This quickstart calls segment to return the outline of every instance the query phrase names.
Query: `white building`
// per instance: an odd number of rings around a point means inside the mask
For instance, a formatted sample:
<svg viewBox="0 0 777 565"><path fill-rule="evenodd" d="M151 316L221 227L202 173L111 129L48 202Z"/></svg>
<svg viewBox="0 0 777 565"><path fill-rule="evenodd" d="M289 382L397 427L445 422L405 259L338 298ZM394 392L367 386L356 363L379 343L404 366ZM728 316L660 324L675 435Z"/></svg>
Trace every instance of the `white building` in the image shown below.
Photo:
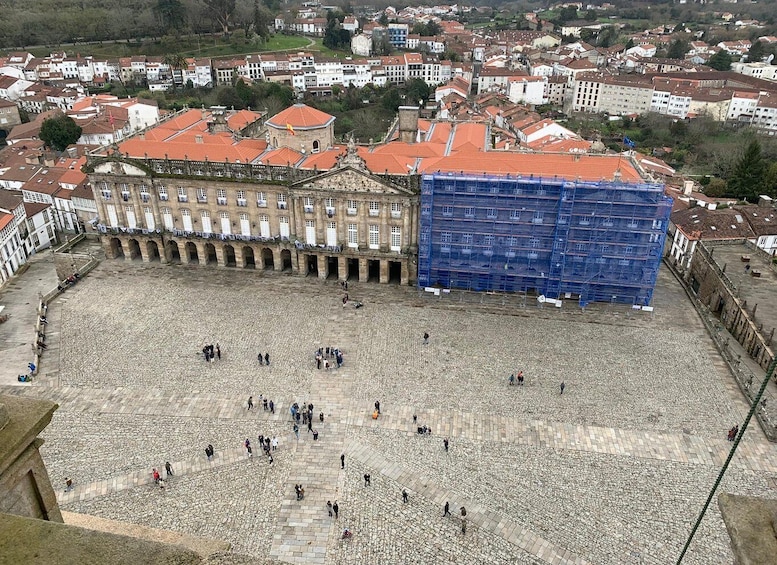
<svg viewBox="0 0 777 565"><path fill-rule="evenodd" d="M548 103L547 92L548 76L529 76L527 77L519 77L510 79L509 83L508 96L511 102L515 103L539 105Z"/></svg>
<svg viewBox="0 0 777 565"><path fill-rule="evenodd" d="M26 261L27 257L19 227L24 222L25 216L24 206L21 196L16 192L10 192L3 190L0 194L0 280L7 281Z"/></svg>
<svg viewBox="0 0 777 565"><path fill-rule="evenodd" d="M26 252L28 256L40 250L48 248L57 243L56 233L54 221L54 217L51 210L51 205L43 203L24 203L24 207L26 216L27 236L25 240Z"/></svg>
<svg viewBox="0 0 777 565"><path fill-rule="evenodd" d="M363 34L354 35L351 40L351 49L353 54L361 56L368 56L371 54L372 46L372 38L368 36Z"/></svg>

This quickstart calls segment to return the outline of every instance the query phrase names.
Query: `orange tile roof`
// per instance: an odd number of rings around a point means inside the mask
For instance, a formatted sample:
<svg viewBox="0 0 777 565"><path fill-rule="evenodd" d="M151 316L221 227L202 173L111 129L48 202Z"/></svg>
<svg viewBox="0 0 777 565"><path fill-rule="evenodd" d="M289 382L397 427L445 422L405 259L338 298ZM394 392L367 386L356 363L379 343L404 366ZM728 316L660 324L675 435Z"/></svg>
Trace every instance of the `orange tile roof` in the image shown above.
<svg viewBox="0 0 777 565"><path fill-rule="evenodd" d="M12 214L0 212L0 230L4 229L4 228L10 224L14 217Z"/></svg>
<svg viewBox="0 0 777 565"><path fill-rule="evenodd" d="M439 122L434 125L431 137L429 141L435 143L441 143L445 144L448 140L452 129L452 124L447 122Z"/></svg>
<svg viewBox="0 0 777 565"><path fill-rule="evenodd" d="M458 123L454 131L454 137L451 146L451 151L463 151L472 152L483 151L485 147L487 128L486 124L480 123Z"/></svg>
<svg viewBox="0 0 777 565"><path fill-rule="evenodd" d="M224 161L247 163L254 161L266 150L266 143L262 140L241 140L230 145L222 145L214 143L206 143L167 141L156 141L145 139L133 138L120 145L119 149L120 153L136 158L143 158L147 155L154 158L167 158L180 160L187 159L195 161L201 161L226 162ZM204 139L210 134L202 134Z"/></svg>
<svg viewBox="0 0 777 565"><path fill-rule="evenodd" d="M268 126L285 129L289 123L293 128L303 129L310 128L320 128L328 125L334 121L335 117L304 104L296 104L276 115L266 122Z"/></svg>
<svg viewBox="0 0 777 565"><path fill-rule="evenodd" d="M620 168L622 182L644 182L629 160L613 155L576 155L528 153L489 152L481 155L459 155L437 159L424 159L418 171L425 174L432 174L438 172L451 172L451 173L536 176L551 178L555 176L570 180L599 181L603 179L613 180L616 169Z"/></svg>
<svg viewBox="0 0 777 565"><path fill-rule="evenodd" d="M284 147L270 151L262 155L260 162L266 165L284 166L297 164L304 156L302 153L292 149Z"/></svg>
<svg viewBox="0 0 777 565"><path fill-rule="evenodd" d="M423 142L419 143L404 143L399 141L378 146L373 149L371 153L379 155L386 154L407 157L440 157L444 155L446 144L444 143Z"/></svg>
<svg viewBox="0 0 777 565"><path fill-rule="evenodd" d="M240 130L253 123L257 120L261 118L260 114L246 110L240 110L231 115L227 119L227 123L232 130Z"/></svg>
<svg viewBox="0 0 777 565"><path fill-rule="evenodd" d="M324 171L334 168L337 162L337 157L345 152L345 147L341 146L336 146L324 151L308 156L298 168L309 170L315 169Z"/></svg>

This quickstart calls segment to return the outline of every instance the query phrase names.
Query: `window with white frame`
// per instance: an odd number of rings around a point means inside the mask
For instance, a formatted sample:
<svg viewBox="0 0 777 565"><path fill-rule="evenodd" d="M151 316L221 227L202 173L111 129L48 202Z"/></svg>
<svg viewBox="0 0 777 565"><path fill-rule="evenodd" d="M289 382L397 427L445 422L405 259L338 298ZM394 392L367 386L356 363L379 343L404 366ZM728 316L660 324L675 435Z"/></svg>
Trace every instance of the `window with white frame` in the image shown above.
<svg viewBox="0 0 777 565"><path fill-rule="evenodd" d="M257 206L260 207L267 207L267 203L266 194L265 192L257 192Z"/></svg>
<svg viewBox="0 0 777 565"><path fill-rule="evenodd" d="M210 215L209 211L201 211L202 231L205 233L212 233L212 224Z"/></svg>
<svg viewBox="0 0 777 565"><path fill-rule="evenodd" d="M142 203L143 202L149 202L150 198L148 186L144 184L142 184L139 188L140 195Z"/></svg>
<svg viewBox="0 0 777 565"><path fill-rule="evenodd" d="M316 243L315 220L305 220L306 243L310 245L315 245Z"/></svg>
<svg viewBox="0 0 777 565"><path fill-rule="evenodd" d="M333 247L337 246L337 227L336 222L327 222L326 241L326 246Z"/></svg>
<svg viewBox="0 0 777 565"><path fill-rule="evenodd" d="M278 194L277 196L277 200L278 208L281 209L287 209L287 204L286 195L284 194Z"/></svg>
<svg viewBox="0 0 777 565"><path fill-rule="evenodd" d="M259 215L260 233L261 237L268 238L270 237L270 229L269 216L265 214Z"/></svg>
<svg viewBox="0 0 777 565"><path fill-rule="evenodd" d="M170 208L163 207L161 211L165 228L168 231L172 231L174 228L174 223L172 214Z"/></svg>
<svg viewBox="0 0 777 565"><path fill-rule="evenodd" d="M183 226L183 231L188 232L193 232L193 224L191 215L191 211L187 209L181 209L182 222Z"/></svg>
<svg viewBox="0 0 777 565"><path fill-rule="evenodd" d="M146 228L149 230L155 230L155 220L152 209L151 207L144 207L143 209Z"/></svg>
<svg viewBox="0 0 777 565"><path fill-rule="evenodd" d="M224 211L219 213L220 218L221 222L221 233L225 235L231 235L232 229L231 231L231 226L230 217L228 212Z"/></svg>
<svg viewBox="0 0 777 565"><path fill-rule="evenodd" d="M101 183L100 192L103 200L107 200L105 201L111 200L112 196L112 193L107 183Z"/></svg>
<svg viewBox="0 0 777 565"><path fill-rule="evenodd" d="M159 196L160 200L165 201L169 199L167 188L161 185L158 189Z"/></svg>
<svg viewBox="0 0 777 565"><path fill-rule="evenodd" d="M207 192L205 188L198 188L197 191L197 201L200 203L207 203Z"/></svg>
<svg viewBox="0 0 777 565"><path fill-rule="evenodd" d="M358 231L357 224L353 223L349 223L347 227L348 239L348 247L353 248L358 248Z"/></svg>
<svg viewBox="0 0 777 565"><path fill-rule="evenodd" d="M393 251L401 251L401 228L398 226L391 226L390 235L390 249Z"/></svg>
<svg viewBox="0 0 777 565"><path fill-rule="evenodd" d="M380 203L377 201L370 201L369 204L369 216L378 216L380 212Z"/></svg>
<svg viewBox="0 0 777 565"><path fill-rule="evenodd" d="M127 183L120 183L119 187L120 189L121 196L124 202L128 202L130 197L130 192L129 187Z"/></svg>
<svg viewBox="0 0 777 565"><path fill-rule="evenodd" d="M247 205L246 194L244 190L238 190L236 193L236 198L237 206L243 207Z"/></svg>
<svg viewBox="0 0 777 565"><path fill-rule="evenodd" d="M289 218L285 216L279 217L280 233L280 237L289 239L290 235L290 229Z"/></svg>
<svg viewBox="0 0 777 565"><path fill-rule="evenodd" d="M402 209L402 204L398 202L392 202L391 205L391 214L390 212L391 217L396 219L401 217Z"/></svg>
<svg viewBox="0 0 777 565"><path fill-rule="evenodd" d="M486 217L489 219L496 219L497 217L497 210L494 208L487 208L486 211Z"/></svg>
<svg viewBox="0 0 777 565"><path fill-rule="evenodd" d="M448 205L444 205L442 208L442 213L444 217L452 217L454 212L454 210L453 206Z"/></svg>
<svg viewBox="0 0 777 565"><path fill-rule="evenodd" d="M532 223L538 224L542 224L544 220L544 211L540 211L538 210L533 213Z"/></svg>
<svg viewBox="0 0 777 565"><path fill-rule="evenodd" d="M467 218L474 218L475 216L475 208L473 207L465 207L464 210L464 216Z"/></svg>
<svg viewBox="0 0 777 565"><path fill-rule="evenodd" d="M179 186L177 190L178 200L180 202L188 202L188 195L187 190L185 187Z"/></svg>
<svg viewBox="0 0 777 565"><path fill-rule="evenodd" d="M217 192L217 204L222 205L226 205L227 203L227 194L225 189L218 189Z"/></svg>
<svg viewBox="0 0 777 565"><path fill-rule="evenodd" d="M326 213L329 215L334 215L335 211L335 202L334 198L326 198L325 201L325 205Z"/></svg>
<svg viewBox="0 0 777 565"><path fill-rule="evenodd" d="M241 231L241 235L246 236L251 236L250 227L250 221L248 213L240 213L239 215Z"/></svg>
<svg viewBox="0 0 777 565"><path fill-rule="evenodd" d="M106 204L106 208L108 215L108 219L110 227L118 227L119 223L118 222L118 217L116 209L113 204Z"/></svg>
<svg viewBox="0 0 777 565"><path fill-rule="evenodd" d="M308 213L312 213L314 210L314 199L311 197L305 197L304 196L303 201L304 212Z"/></svg>
<svg viewBox="0 0 777 565"><path fill-rule="evenodd" d="M130 205L125 207L125 216L127 220L127 227L131 229L137 229L137 222L134 209L134 206Z"/></svg>
<svg viewBox="0 0 777 565"><path fill-rule="evenodd" d="M348 200L347 203L347 214L350 215L356 215L357 213L357 201L355 200Z"/></svg>
<svg viewBox="0 0 777 565"><path fill-rule="evenodd" d="M469 233L465 233L461 235L461 243L463 251L469 251L473 243L474 238L473 234Z"/></svg>
<svg viewBox="0 0 777 565"><path fill-rule="evenodd" d="M369 225L369 241L368 239L370 249L378 249L380 244L380 225Z"/></svg>

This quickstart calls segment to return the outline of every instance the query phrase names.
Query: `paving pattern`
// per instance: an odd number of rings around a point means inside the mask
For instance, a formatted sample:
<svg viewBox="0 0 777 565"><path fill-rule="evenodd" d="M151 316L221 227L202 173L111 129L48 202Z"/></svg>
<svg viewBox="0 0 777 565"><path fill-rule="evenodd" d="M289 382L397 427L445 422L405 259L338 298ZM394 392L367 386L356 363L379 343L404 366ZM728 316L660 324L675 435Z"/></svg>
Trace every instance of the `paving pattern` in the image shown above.
<svg viewBox="0 0 777 565"><path fill-rule="evenodd" d="M747 408L678 287L662 273L653 317L637 316L616 307L547 309L514 307L497 298L434 300L405 288L350 284L349 295L366 303L364 309L342 308L337 283L252 273L107 261L51 308L50 318L59 334L59 364L45 366L35 387L3 387L3 393L43 396L61 404L44 436L43 456L55 485L66 475L75 479L75 490L59 494L63 509L230 541L235 552L294 563L667 563L675 560L731 444L725 441L725 429L743 420ZM756 427L750 427L721 488L730 492L776 497L777 451ZM713 505L687 556L687 563L727 563L733 559L720 515ZM314 404L319 441L302 425L298 441L292 432L288 408L293 402ZM241 442L260 433L280 438L272 465L256 452L249 460ZM328 344L343 349L346 363L339 370L316 370L313 351ZM163 491L154 486L149 471L170 460L176 473ZM246 410L247 395L272 397L277 411ZM204 343L220 343L223 359L207 365L198 353ZM520 368L527 376L526 386L507 386L507 376ZM326 500L339 500L339 520L326 515ZM207 461L202 448L210 442L217 448L214 461ZM257 352L270 352L271 366L258 366ZM458 507L467 506L466 533L462 535ZM292 485L304 484L306 499L297 502ZM370 417L375 399L381 400L381 418ZM449 501L455 516L442 518L443 502ZM434 433L419 437L414 428L426 424ZM354 529L354 538L339 540L344 526ZM451 452L443 451L441 437L450 437ZM431 333L430 344L422 345L423 331ZM363 474L372 474L371 486L364 487Z"/></svg>

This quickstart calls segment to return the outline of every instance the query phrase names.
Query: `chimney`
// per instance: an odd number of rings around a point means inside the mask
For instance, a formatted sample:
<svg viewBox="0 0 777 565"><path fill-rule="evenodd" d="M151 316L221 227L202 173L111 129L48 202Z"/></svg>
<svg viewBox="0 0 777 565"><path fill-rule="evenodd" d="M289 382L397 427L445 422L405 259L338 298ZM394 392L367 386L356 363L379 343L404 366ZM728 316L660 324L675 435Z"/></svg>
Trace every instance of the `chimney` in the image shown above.
<svg viewBox="0 0 777 565"><path fill-rule="evenodd" d="M773 199L770 197L766 195L760 195L759 198L758 203L758 207L761 208L772 208L773 206Z"/></svg>
<svg viewBox="0 0 777 565"><path fill-rule="evenodd" d="M411 143L415 143L418 133L418 122L420 114L420 109L416 106L400 106L398 110L399 114L399 142Z"/></svg>
<svg viewBox="0 0 777 565"><path fill-rule="evenodd" d="M686 196L690 196L692 193L693 189L694 181L690 180L684 180L683 185L682 194Z"/></svg>

